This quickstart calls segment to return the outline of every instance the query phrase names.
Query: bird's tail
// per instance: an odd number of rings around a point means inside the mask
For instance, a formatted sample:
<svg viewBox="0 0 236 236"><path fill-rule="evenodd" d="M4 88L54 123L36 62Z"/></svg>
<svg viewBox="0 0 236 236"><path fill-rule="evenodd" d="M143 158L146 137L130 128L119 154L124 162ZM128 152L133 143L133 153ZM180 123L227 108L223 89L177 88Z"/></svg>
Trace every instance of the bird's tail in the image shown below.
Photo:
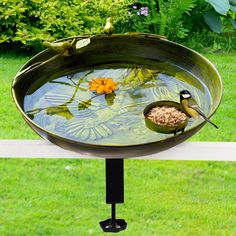
<svg viewBox="0 0 236 236"><path fill-rule="evenodd" d="M211 121L210 122L210 118L209 120L205 115L201 114L201 115L205 120L216 128L218 129L219 127L216 125Z"/></svg>

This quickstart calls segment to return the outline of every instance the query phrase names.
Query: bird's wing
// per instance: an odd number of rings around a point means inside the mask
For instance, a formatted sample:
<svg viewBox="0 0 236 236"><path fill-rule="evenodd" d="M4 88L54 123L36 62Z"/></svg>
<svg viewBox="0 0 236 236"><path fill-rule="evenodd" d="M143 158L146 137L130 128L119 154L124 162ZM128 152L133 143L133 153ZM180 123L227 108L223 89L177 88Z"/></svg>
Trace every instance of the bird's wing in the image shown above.
<svg viewBox="0 0 236 236"><path fill-rule="evenodd" d="M206 115L201 111L201 109L197 104L195 100L191 99L190 98L188 102L189 106L190 107L199 113L199 116L200 114L203 118L207 119Z"/></svg>
<svg viewBox="0 0 236 236"><path fill-rule="evenodd" d="M218 129L218 125L217 127L213 122L211 122L209 118L207 118L205 114L201 111L200 107L196 104L193 104L189 103L189 106L197 112L198 112L199 115L203 117L206 121L213 125L214 127Z"/></svg>

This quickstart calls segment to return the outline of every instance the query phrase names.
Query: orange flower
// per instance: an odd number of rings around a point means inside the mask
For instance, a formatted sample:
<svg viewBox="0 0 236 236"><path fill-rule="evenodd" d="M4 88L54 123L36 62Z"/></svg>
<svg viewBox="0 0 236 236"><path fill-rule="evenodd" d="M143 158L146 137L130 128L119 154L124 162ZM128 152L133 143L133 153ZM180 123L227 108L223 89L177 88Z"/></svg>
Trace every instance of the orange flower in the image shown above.
<svg viewBox="0 0 236 236"><path fill-rule="evenodd" d="M89 81L90 89L92 91L96 91L96 93L100 94L104 93L109 94L107 93L112 93L113 91L118 89L117 84L119 83L115 82L114 82L112 78L95 78L97 79L93 79L90 83Z"/></svg>

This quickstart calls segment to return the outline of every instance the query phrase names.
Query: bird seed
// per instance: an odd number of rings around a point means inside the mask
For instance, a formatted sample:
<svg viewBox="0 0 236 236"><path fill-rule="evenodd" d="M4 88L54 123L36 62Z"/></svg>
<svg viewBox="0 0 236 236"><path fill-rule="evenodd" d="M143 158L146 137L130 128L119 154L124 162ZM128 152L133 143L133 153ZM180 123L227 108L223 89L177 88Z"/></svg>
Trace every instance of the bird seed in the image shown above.
<svg viewBox="0 0 236 236"><path fill-rule="evenodd" d="M157 106L150 109L150 110L146 116L146 117L154 123L159 125L168 126L177 126L185 122L188 118L186 114L179 110L175 107L163 106Z"/></svg>

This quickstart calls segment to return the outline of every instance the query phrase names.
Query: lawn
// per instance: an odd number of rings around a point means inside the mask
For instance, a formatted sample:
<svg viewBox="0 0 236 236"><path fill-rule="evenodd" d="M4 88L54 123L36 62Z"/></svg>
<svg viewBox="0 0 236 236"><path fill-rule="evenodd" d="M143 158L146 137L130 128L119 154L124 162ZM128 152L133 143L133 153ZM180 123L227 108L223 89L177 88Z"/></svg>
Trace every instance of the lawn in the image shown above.
<svg viewBox="0 0 236 236"><path fill-rule="evenodd" d="M201 162L125 160L125 205L118 205L118 217L125 218L128 223L128 229L119 235L144 235L177 236L194 235L207 236L236 235L236 163L226 162ZM99 228L98 222L107 218L111 211L105 203L104 160L94 160L6 159L0 159L0 235L72 235L104 235ZM221 129L215 130L211 125L207 125L190 140L194 141L236 141L236 95L235 90L236 86L236 53L230 54L210 54L206 55L217 67L222 77L224 85L224 96L220 107L212 119ZM0 139L34 139L39 138L27 126L21 118L12 101L10 91L11 81L16 72L29 57L3 54L0 57Z"/></svg>

